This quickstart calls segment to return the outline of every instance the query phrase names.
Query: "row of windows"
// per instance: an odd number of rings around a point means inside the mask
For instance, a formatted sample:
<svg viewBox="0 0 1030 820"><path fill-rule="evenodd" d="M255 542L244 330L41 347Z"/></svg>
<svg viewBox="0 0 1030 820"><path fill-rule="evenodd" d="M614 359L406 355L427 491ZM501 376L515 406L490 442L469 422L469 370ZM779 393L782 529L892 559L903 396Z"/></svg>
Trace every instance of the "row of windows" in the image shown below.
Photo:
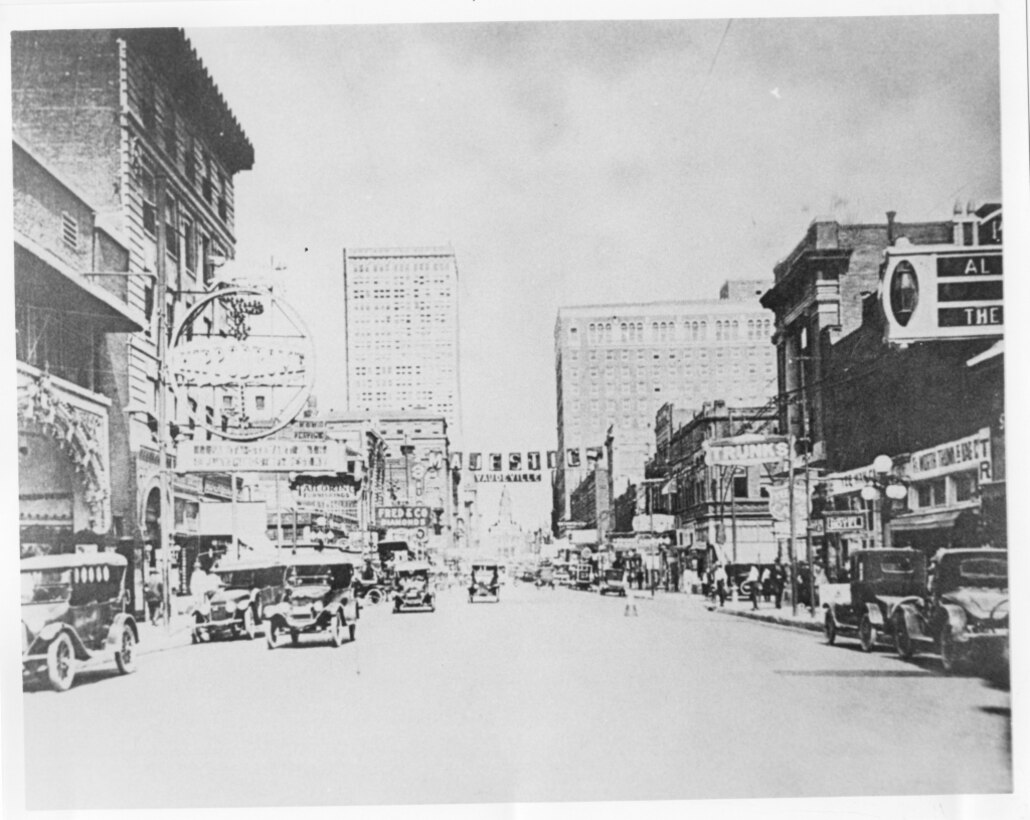
<svg viewBox="0 0 1030 820"><path fill-rule="evenodd" d="M228 213L227 196L229 185L226 175L217 165L212 155L203 149L199 151L201 158L198 168L197 156L198 152L196 139L192 134L186 133L180 147L178 136L177 116L169 101L153 83L145 83L140 92L140 116L144 128L155 142L161 144L172 163L182 171L188 183L196 188L206 202L216 208L220 219L228 224Z"/></svg>
<svg viewBox="0 0 1030 820"><path fill-rule="evenodd" d="M640 321L634 322L621 322L617 320L606 322L592 322L586 325L587 343L613 343L617 341L631 343L649 341L704 340L709 339L709 324L707 320L656 321L650 323L650 336L645 338L645 323ZM712 329L716 341L744 339L757 340L768 338L772 331L772 319L729 319L713 321ZM570 340L577 340L579 328L574 324L569 326Z"/></svg>
<svg viewBox="0 0 1030 820"><path fill-rule="evenodd" d="M723 356L722 351L726 351L725 355L732 358L757 357L772 358L776 349L771 345L757 345L755 346L737 346L704 348L660 349L615 350L611 349L603 351L589 350L586 358L590 361L602 361L611 362L620 361L624 362L654 360L661 359L663 355L669 359L676 359L678 355L687 360L695 356L704 359L710 355ZM570 351L566 354L568 362L577 362L581 359L577 351Z"/></svg>
<svg viewBox="0 0 1030 820"><path fill-rule="evenodd" d="M437 271L448 271L453 263L446 261L437 261L401 262L393 260L358 261L348 260L348 269L356 273L399 273ZM442 283L446 280L435 277L429 281Z"/></svg>

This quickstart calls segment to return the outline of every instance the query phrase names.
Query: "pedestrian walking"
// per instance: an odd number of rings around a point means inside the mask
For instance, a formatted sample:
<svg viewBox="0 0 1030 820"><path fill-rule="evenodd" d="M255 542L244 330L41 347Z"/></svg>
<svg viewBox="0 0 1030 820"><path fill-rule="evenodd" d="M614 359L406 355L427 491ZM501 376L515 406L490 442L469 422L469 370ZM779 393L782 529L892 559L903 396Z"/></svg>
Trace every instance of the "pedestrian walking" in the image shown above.
<svg viewBox="0 0 1030 820"><path fill-rule="evenodd" d="M749 595L752 605L752 611L758 611L758 600L760 581L760 576L757 566L751 564L746 580L749 587Z"/></svg>
<svg viewBox="0 0 1030 820"><path fill-rule="evenodd" d="M776 608L778 609L782 608L782 600L787 578L786 570L777 556L772 569L772 582Z"/></svg>
<svg viewBox="0 0 1030 820"><path fill-rule="evenodd" d="M147 611L147 615L149 622L153 625L157 625L158 618L162 615L161 610L163 599L163 585L161 581L160 574L157 570L153 569L149 571L147 579L144 586L144 599Z"/></svg>
<svg viewBox="0 0 1030 820"><path fill-rule="evenodd" d="M765 602L769 602L772 590L771 575L771 569L768 567L764 567L761 572L760 581L760 588L762 597Z"/></svg>
<svg viewBox="0 0 1030 820"><path fill-rule="evenodd" d="M727 576L723 565L720 563L715 566L713 577L715 583L716 593L719 599L720 608L724 606L727 595Z"/></svg>

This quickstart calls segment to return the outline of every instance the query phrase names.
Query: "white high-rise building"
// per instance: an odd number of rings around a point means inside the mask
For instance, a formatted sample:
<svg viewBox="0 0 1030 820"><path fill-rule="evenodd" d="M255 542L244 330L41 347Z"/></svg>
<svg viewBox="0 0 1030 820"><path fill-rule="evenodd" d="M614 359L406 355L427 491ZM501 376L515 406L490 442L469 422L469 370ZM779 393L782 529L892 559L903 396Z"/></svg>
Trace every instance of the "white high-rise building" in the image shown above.
<svg viewBox="0 0 1030 820"><path fill-rule="evenodd" d="M344 249L344 273L348 406L349 412L384 413L424 413L445 417L453 441L460 441L461 419L459 376L458 272L453 248L447 247Z"/></svg>

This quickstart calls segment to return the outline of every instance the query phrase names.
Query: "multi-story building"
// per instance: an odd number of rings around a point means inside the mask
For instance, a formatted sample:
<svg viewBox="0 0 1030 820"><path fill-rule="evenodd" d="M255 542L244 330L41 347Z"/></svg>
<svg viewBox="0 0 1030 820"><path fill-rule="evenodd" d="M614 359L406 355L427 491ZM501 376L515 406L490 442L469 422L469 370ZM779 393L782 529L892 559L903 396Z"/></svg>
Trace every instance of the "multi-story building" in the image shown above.
<svg viewBox="0 0 1030 820"><path fill-rule="evenodd" d="M403 508L427 510L428 522L410 526L403 520L391 524L389 518L380 518L378 525L384 535L389 536L389 530L412 530L405 535L409 538L423 529L423 548L439 551L453 546L455 518L461 507L458 491L460 472L452 469L447 420L439 415L408 413L384 414L376 416L374 423L385 444L385 459L382 507L398 510Z"/></svg>
<svg viewBox="0 0 1030 820"><path fill-rule="evenodd" d="M12 119L16 138L93 209L96 228L122 242L128 259L106 258L98 251L89 265L94 280L144 319L142 332L107 338L101 368L109 378L113 530L152 544L167 543L160 532L161 504L157 435L168 435L154 426L159 401L167 402L167 416L186 434L196 418L217 426L222 407L178 407L161 387L158 336L163 304L167 310L167 331L214 280L216 258L233 256L235 243L233 176L253 167L253 147L182 31L177 29L15 31L12 37ZM200 499L230 499L231 485L227 475L179 475L172 486L175 534L195 532Z"/></svg>
<svg viewBox="0 0 1030 820"><path fill-rule="evenodd" d="M461 416L459 353L458 272L454 250L448 247L344 249L344 272L347 394L349 412L378 413L413 413L444 417L453 440L460 440Z"/></svg>
<svg viewBox="0 0 1030 820"><path fill-rule="evenodd" d="M143 313L125 304L112 293L90 282L83 274L100 267L125 271L129 256L123 240L98 226L95 209L69 184L59 178L16 137L13 155L15 298L19 459L18 471L20 536L23 555L67 550L84 541L122 533L125 498L112 499L113 477L124 465L112 448L112 428L120 421L112 409L112 374L105 365L107 348L118 335L143 329Z"/></svg>
<svg viewBox="0 0 1030 820"><path fill-rule="evenodd" d="M861 513L862 528L813 535L817 552L830 569L843 565L850 548L873 545L911 545L931 553L950 544L977 546L983 540L1004 546L1006 517L1003 348L1001 327L959 338L932 337L908 344L894 344L889 337L882 292L887 253L942 253L968 261L991 251L1000 260L1001 208L996 202L977 209L957 208L952 220L914 225L895 223L891 212L885 225L840 226L835 223L814 223L787 261L776 267L776 284L762 299L775 312L780 360L781 422L789 420L796 435L803 435L801 406L813 444L810 462L817 470L811 481L829 511ZM890 483L900 490L896 499L885 492ZM930 283L939 293L952 286ZM980 519L977 527L966 527L969 520Z"/></svg>
<svg viewBox="0 0 1030 820"><path fill-rule="evenodd" d="M757 301L767 284L751 280L725 283L717 300L660 302L562 307L555 324L555 363L557 386L557 433L560 455L554 479L554 515L557 520L569 517L568 497L587 473L586 449L603 446L610 427L614 443L610 467L615 495L621 494L627 483L643 479L645 463L654 450L656 409L668 402L696 410L704 401L720 398L739 404L760 403L775 394L775 367L771 316Z"/></svg>
<svg viewBox="0 0 1030 820"><path fill-rule="evenodd" d="M687 422L679 426L672 434L666 462L666 484L655 494L654 503L656 509L673 515L676 528L682 533L682 545L692 549L714 550L715 557L727 562L770 562L777 556L778 545L774 532L766 491L772 479L762 465L728 467L707 465L704 449L705 441L751 433L774 433L776 428L776 409L771 403L761 406L729 406L723 401L707 403Z"/></svg>
<svg viewBox="0 0 1030 820"><path fill-rule="evenodd" d="M894 212L888 212L885 224L840 224L835 221L812 221L804 237L785 259L774 267L774 285L761 298L761 304L776 315L775 338L779 396L785 400L781 402L781 430L810 440L812 465L821 465L826 459L824 408L824 363L830 346L862 325L864 295L877 292L884 250L902 236L914 244L933 244L951 241L954 232L952 222L896 223Z"/></svg>

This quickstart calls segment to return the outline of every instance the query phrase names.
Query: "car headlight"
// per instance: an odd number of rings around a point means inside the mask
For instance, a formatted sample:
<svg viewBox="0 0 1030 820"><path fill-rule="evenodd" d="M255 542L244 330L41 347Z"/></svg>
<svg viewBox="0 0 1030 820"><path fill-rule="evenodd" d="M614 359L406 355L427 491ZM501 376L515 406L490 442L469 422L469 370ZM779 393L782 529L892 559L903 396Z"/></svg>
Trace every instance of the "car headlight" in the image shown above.
<svg viewBox="0 0 1030 820"><path fill-rule="evenodd" d="M324 607L321 601L317 601L313 603L312 608L315 613L321 612Z"/></svg>
<svg viewBox="0 0 1030 820"><path fill-rule="evenodd" d="M250 603L248 599L242 599L236 602L236 609L239 611L243 611L248 608Z"/></svg>

